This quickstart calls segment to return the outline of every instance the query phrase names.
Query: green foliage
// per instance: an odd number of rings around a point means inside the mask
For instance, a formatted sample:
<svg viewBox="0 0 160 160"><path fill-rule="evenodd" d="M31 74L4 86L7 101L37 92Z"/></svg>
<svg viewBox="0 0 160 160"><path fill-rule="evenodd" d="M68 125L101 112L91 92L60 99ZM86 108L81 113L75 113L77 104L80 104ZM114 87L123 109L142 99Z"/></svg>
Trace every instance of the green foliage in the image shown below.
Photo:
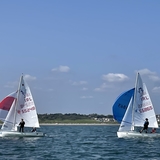
<svg viewBox="0 0 160 160"><path fill-rule="evenodd" d="M39 122L42 123L102 123L102 120L99 121L94 119L110 118L113 119L113 116L112 115L104 116L106 115L91 114L87 115L81 114L72 113L71 115L71 113L67 114L55 113L57 114L38 114Z"/></svg>

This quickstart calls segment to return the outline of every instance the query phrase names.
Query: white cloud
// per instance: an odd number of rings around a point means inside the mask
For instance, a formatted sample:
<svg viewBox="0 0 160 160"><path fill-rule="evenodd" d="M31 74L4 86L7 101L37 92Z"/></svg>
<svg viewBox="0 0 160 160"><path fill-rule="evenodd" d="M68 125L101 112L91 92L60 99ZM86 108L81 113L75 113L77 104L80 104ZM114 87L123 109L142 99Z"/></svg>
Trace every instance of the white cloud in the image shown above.
<svg viewBox="0 0 160 160"><path fill-rule="evenodd" d="M84 91L88 90L88 88L83 87L82 90Z"/></svg>
<svg viewBox="0 0 160 160"><path fill-rule="evenodd" d="M154 81L160 81L160 77L158 76L156 72L153 72L147 69L141 69L143 70L138 70L138 72L142 75L147 75L149 78L150 79ZM137 71L136 70L136 72L137 72Z"/></svg>
<svg viewBox="0 0 160 160"><path fill-rule="evenodd" d="M149 78L150 79L154 81L160 81L160 77L159 77L156 75L150 75Z"/></svg>
<svg viewBox="0 0 160 160"><path fill-rule="evenodd" d="M52 71L55 72L53 71L58 71L58 68L53 68Z"/></svg>
<svg viewBox="0 0 160 160"><path fill-rule="evenodd" d="M34 77L30 75L24 75L25 80L30 81L36 80L36 77Z"/></svg>
<svg viewBox="0 0 160 160"><path fill-rule="evenodd" d="M86 85L87 83L87 81L81 81L77 82L73 82L72 85Z"/></svg>
<svg viewBox="0 0 160 160"><path fill-rule="evenodd" d="M154 87L152 91L155 92L159 92L160 94L160 87Z"/></svg>
<svg viewBox="0 0 160 160"><path fill-rule="evenodd" d="M49 91L50 92L54 91L55 90L51 88L47 90Z"/></svg>
<svg viewBox="0 0 160 160"><path fill-rule="evenodd" d="M52 71L55 72L55 71L60 72L69 72L70 68L67 66L60 66L57 68L53 68Z"/></svg>
<svg viewBox="0 0 160 160"><path fill-rule="evenodd" d="M18 87L18 85L19 81L14 81L16 82L9 82L3 87L8 88L13 88ZM30 75L26 74L25 76L24 74L24 79L27 81L31 81L36 80L36 77L34 77Z"/></svg>
<svg viewBox="0 0 160 160"><path fill-rule="evenodd" d="M156 73L151 71L146 68L147 69L144 69L138 70L138 72L142 75L155 75ZM136 72L137 72L137 71L136 71Z"/></svg>
<svg viewBox="0 0 160 160"><path fill-rule="evenodd" d="M99 87L94 89L94 91L101 92L106 91L107 88L112 88L112 85L108 85L105 83L104 83Z"/></svg>
<svg viewBox="0 0 160 160"><path fill-rule="evenodd" d="M18 87L18 83L16 82L9 82L3 87L7 88L11 88Z"/></svg>
<svg viewBox="0 0 160 160"><path fill-rule="evenodd" d="M106 91L102 88L95 88L94 90L98 92L101 92Z"/></svg>
<svg viewBox="0 0 160 160"><path fill-rule="evenodd" d="M79 98L84 99L92 99L94 97L92 96L82 96Z"/></svg>
<svg viewBox="0 0 160 160"><path fill-rule="evenodd" d="M86 84L88 83L85 81L80 81L80 83L81 85Z"/></svg>
<svg viewBox="0 0 160 160"><path fill-rule="evenodd" d="M41 87L36 87L38 86L34 87L34 89L39 90L43 90L43 88Z"/></svg>
<svg viewBox="0 0 160 160"><path fill-rule="evenodd" d="M102 75L102 79L110 82L121 82L125 81L129 79L128 76L124 75L125 74L115 73L110 73L106 75Z"/></svg>

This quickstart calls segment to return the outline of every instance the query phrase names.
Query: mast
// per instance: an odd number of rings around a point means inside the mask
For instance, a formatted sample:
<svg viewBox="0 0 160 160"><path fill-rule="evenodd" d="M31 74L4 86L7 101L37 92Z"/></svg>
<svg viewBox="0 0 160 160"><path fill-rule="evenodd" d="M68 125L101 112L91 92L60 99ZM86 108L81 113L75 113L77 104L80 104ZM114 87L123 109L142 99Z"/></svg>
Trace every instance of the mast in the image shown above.
<svg viewBox="0 0 160 160"><path fill-rule="evenodd" d="M135 101L137 94L137 85L139 74L140 73L137 73L135 87L135 89L133 97L132 106L132 123L131 130L134 130L134 112L135 107L134 103L135 105Z"/></svg>
<svg viewBox="0 0 160 160"><path fill-rule="evenodd" d="M22 80L23 76L23 73L22 76L21 75L20 80L17 92L17 97L16 95L17 98L15 104L14 118L13 121L13 129L15 129L16 119L17 111L17 107L19 100L19 96L21 85Z"/></svg>

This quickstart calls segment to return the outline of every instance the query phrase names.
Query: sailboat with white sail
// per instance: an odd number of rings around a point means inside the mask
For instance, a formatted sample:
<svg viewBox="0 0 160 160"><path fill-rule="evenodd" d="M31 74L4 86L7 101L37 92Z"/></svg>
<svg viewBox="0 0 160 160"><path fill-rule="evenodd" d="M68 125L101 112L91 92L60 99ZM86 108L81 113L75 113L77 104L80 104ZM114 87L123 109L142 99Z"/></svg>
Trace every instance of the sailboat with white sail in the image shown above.
<svg viewBox="0 0 160 160"><path fill-rule="evenodd" d="M149 127L154 128L158 128L158 125L154 109L151 99L146 86L144 82L143 84L141 77L139 73L137 73L137 75L135 87L133 95L130 98L128 105L121 122L119 129L117 133L117 136L121 138L124 137L160 137L160 134L158 133L152 133L148 132L146 133L144 132L140 133L137 127L143 127L146 117L149 121Z"/></svg>
<svg viewBox="0 0 160 160"><path fill-rule="evenodd" d="M44 133L40 132L19 132L18 129L19 124L22 118L25 122L25 128L28 127L40 128L39 123L37 113L35 105L30 89L28 85L25 81L23 75L20 77L20 81L18 89L16 92L14 92L6 97L5 98L0 104L0 112L1 110L0 117L1 117L0 120L4 121L0 131L0 137L40 137L44 136ZM8 107L3 107L6 105Z"/></svg>

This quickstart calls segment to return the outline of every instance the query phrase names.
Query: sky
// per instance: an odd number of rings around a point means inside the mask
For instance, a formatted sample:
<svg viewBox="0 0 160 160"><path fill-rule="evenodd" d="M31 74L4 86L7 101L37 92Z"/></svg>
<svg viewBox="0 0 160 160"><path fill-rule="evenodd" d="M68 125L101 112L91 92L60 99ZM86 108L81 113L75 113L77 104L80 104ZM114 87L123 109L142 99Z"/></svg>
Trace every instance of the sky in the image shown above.
<svg viewBox="0 0 160 160"><path fill-rule="evenodd" d="M49 113L47 114L63 113L91 114L94 113L107 115L112 114L112 107L116 99L121 93L134 87L137 72L140 72L142 79L146 84L154 106L156 114L160 114L160 56L160 8L160 1L156 0L152 1L148 0L134 1L136 0L113 0L66 0L39 0L35 1L31 0L25 1L17 0L13 1L0 1L0 97L1 101L6 96L17 89L20 77L23 72L32 92L38 113L40 114Z"/></svg>

